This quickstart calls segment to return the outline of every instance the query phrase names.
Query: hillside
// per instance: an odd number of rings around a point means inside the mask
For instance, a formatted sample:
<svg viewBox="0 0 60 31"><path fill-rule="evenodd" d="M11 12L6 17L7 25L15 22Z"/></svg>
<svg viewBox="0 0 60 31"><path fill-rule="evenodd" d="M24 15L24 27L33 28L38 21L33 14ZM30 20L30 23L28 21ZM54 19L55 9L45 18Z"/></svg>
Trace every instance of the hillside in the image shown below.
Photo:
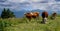
<svg viewBox="0 0 60 31"><path fill-rule="evenodd" d="M39 23L43 20L42 19L40 16L39 20L32 19L31 21L27 23L26 20L26 18L14 18L4 19L0 19L0 26L1 24L0 28L1 26L0 31L60 31L60 17L58 17L54 20L51 20L49 16L49 18L46 24Z"/></svg>

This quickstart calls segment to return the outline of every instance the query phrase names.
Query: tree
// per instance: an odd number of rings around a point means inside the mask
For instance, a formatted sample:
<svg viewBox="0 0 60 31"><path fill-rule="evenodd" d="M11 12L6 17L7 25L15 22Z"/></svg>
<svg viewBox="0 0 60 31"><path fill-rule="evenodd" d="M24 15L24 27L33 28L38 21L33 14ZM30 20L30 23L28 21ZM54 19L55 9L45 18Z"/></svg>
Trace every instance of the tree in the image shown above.
<svg viewBox="0 0 60 31"><path fill-rule="evenodd" d="M7 9L8 17L15 17L14 12L10 11L10 9Z"/></svg>
<svg viewBox="0 0 60 31"><path fill-rule="evenodd" d="M2 10L1 18L10 18L15 17L14 12L10 11L10 9L7 9L6 11L5 7L3 11Z"/></svg>
<svg viewBox="0 0 60 31"><path fill-rule="evenodd" d="M3 12L2 10L1 18L6 18L7 14L6 16L7 12L5 8L4 8Z"/></svg>

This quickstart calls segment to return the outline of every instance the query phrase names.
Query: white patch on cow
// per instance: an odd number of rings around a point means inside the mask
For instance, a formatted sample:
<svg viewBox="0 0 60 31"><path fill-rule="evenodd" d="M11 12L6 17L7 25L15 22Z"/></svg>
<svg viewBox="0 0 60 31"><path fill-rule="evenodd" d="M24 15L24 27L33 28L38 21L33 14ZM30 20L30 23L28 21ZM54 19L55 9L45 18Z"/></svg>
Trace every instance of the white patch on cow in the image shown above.
<svg viewBox="0 0 60 31"><path fill-rule="evenodd" d="M31 14L33 15L32 11Z"/></svg>
<svg viewBox="0 0 60 31"><path fill-rule="evenodd" d="M47 18L45 16L44 20L47 21Z"/></svg>

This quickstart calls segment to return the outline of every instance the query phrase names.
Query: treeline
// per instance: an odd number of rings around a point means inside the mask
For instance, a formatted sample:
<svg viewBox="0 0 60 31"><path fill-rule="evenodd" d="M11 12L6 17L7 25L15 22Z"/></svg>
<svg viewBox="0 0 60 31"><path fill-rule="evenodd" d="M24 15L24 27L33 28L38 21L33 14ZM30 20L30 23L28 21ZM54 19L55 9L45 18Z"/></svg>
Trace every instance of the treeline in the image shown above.
<svg viewBox="0 0 60 31"><path fill-rule="evenodd" d="M0 16L0 18L4 18L2 19L7 18L11 18L15 17L14 12L13 12L9 9L4 8Z"/></svg>

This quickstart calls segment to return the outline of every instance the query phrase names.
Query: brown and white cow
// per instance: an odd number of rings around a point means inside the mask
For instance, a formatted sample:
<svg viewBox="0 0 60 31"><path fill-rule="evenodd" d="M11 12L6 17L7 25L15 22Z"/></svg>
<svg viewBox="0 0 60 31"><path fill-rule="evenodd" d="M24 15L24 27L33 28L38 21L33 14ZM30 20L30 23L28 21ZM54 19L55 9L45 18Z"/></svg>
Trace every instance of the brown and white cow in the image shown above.
<svg viewBox="0 0 60 31"><path fill-rule="evenodd" d="M32 18L38 18L39 16L39 12L33 12L32 15L33 13Z"/></svg>
<svg viewBox="0 0 60 31"><path fill-rule="evenodd" d="M44 11L43 13L42 11L42 23L45 23L47 20L48 16L48 12Z"/></svg>
<svg viewBox="0 0 60 31"><path fill-rule="evenodd" d="M51 19L55 19L57 14L58 13L54 12L51 17Z"/></svg>
<svg viewBox="0 0 60 31"><path fill-rule="evenodd" d="M39 17L39 12L28 12L30 13L25 13L26 18L29 19L30 22L33 17L34 19L38 17Z"/></svg>

